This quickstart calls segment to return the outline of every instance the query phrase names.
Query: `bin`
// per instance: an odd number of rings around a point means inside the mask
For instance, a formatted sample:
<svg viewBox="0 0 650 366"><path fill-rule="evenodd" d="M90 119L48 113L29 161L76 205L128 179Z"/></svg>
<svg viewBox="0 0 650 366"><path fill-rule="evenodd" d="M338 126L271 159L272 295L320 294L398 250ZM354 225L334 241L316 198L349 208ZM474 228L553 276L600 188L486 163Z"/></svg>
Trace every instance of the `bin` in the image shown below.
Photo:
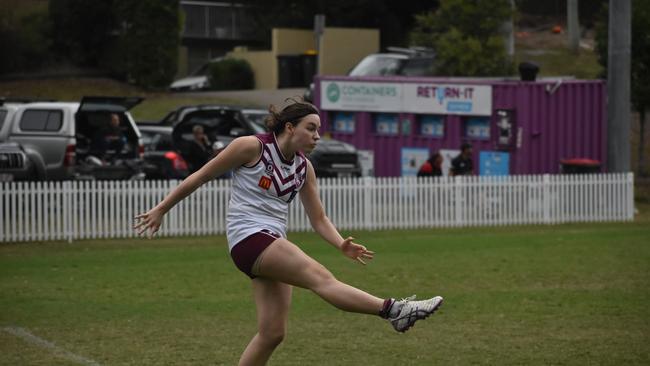
<svg viewBox="0 0 650 366"><path fill-rule="evenodd" d="M539 66L532 62L521 62L518 67L521 81L535 81L537 74L539 71Z"/></svg>
<svg viewBox="0 0 650 366"><path fill-rule="evenodd" d="M561 169L562 174L589 174L600 173L601 165L600 161L590 159L580 158L573 158L569 159L564 159L560 161Z"/></svg>
<svg viewBox="0 0 650 366"><path fill-rule="evenodd" d="M292 55L277 55L278 65L278 88L283 88L300 87L305 86L303 78L302 55L298 54Z"/></svg>

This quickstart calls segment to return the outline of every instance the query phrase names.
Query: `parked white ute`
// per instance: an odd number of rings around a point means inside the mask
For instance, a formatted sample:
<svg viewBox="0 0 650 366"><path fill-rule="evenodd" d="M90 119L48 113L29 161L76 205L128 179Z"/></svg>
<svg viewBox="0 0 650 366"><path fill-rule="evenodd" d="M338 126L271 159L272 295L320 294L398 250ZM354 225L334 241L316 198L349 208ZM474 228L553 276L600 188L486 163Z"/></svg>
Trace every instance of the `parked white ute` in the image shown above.
<svg viewBox="0 0 650 366"><path fill-rule="evenodd" d="M140 133L128 110L141 102L143 98L135 97L85 97L79 102L58 102L0 101L0 181L21 180L54 180L77 179L102 180L135 179L143 179L143 160L144 150Z"/></svg>

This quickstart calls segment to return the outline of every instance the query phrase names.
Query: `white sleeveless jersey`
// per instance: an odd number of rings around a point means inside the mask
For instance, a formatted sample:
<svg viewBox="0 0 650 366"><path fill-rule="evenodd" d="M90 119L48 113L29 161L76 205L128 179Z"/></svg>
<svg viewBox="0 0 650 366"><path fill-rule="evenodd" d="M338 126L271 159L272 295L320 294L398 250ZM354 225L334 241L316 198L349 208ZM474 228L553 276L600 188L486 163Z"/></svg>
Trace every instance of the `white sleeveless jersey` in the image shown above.
<svg viewBox="0 0 650 366"><path fill-rule="evenodd" d="M287 160L282 156L273 133L256 135L262 145L262 154L257 163L251 167L241 166L233 170L232 177L232 186L227 217L227 237L230 250L243 239L263 229L269 230L281 236L286 237L288 206L303 186L306 178L307 164L306 157L300 152L296 153L292 161Z"/></svg>

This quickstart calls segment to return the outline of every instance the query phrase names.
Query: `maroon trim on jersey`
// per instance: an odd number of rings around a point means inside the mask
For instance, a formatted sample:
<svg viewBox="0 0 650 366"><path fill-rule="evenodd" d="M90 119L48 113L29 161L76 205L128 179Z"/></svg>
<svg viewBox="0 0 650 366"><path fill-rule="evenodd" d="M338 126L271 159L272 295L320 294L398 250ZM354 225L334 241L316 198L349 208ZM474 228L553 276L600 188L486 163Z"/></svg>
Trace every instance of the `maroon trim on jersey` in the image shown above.
<svg viewBox="0 0 650 366"><path fill-rule="evenodd" d="M247 237L236 244L235 244L230 252L232 260L239 270L244 273L252 279L258 277L252 273L253 266L258 258L265 249L281 236L268 230L264 229Z"/></svg>
<svg viewBox="0 0 650 366"><path fill-rule="evenodd" d="M273 174L271 177L273 184L277 193L278 198L282 197L288 193L292 190L296 188L295 184L291 186L284 190L281 190L280 185L277 179L276 174ZM265 165L265 166L269 164L269 159L268 161L266 157L262 157L262 160ZM275 165L271 163L271 165L275 166ZM292 177L294 177L293 174ZM284 183L285 184L289 182Z"/></svg>
<svg viewBox="0 0 650 366"><path fill-rule="evenodd" d="M264 153L264 149L265 145L262 139L262 136L264 135L255 135L260 143L262 147L260 155L257 161L253 165L249 166L245 164L242 165L242 167L247 168L253 168L257 166L262 159Z"/></svg>
<svg viewBox="0 0 650 366"><path fill-rule="evenodd" d="M264 144L272 143L275 139L274 140L274 135L271 133L263 133L265 134L260 134L254 135Z"/></svg>
<svg viewBox="0 0 650 366"><path fill-rule="evenodd" d="M293 159L289 160L286 159L280 150L278 145L277 143L277 139L273 133L274 140L273 138L273 145L275 148L278 155L283 163L291 165L293 164Z"/></svg>
<svg viewBox="0 0 650 366"><path fill-rule="evenodd" d="M306 168L307 163L305 158L304 157L302 163L298 166L295 173L298 174L302 172L302 170Z"/></svg>
<svg viewBox="0 0 650 366"><path fill-rule="evenodd" d="M265 166L271 163L274 170L276 173L273 177L279 179L280 183L284 185L291 182L295 177L294 172L286 177L284 177L282 172L277 165L269 161L266 157L262 156L262 161L264 162ZM306 162L303 160L302 164L299 165L296 171L297 174L301 169L305 166ZM271 157L272 156L266 144L264 147Z"/></svg>
<svg viewBox="0 0 650 366"><path fill-rule="evenodd" d="M283 174L281 170L274 164L274 170L275 170L277 174L276 175L279 179L282 184L286 184L290 182L290 181L294 179L294 173L292 173L286 177L283 177Z"/></svg>
<svg viewBox="0 0 650 366"><path fill-rule="evenodd" d="M274 187L275 187L278 197L281 197L295 190L296 186L295 184L290 186L284 190L281 191L276 179L275 180L275 175L272 179Z"/></svg>

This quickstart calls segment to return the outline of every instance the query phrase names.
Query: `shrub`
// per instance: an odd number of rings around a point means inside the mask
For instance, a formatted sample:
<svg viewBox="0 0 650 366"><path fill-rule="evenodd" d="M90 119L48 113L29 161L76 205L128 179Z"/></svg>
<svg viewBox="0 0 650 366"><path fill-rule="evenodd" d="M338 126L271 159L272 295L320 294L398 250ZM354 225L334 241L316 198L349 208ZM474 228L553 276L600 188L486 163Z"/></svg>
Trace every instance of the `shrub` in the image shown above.
<svg viewBox="0 0 650 366"><path fill-rule="evenodd" d="M0 74L30 71L46 65L51 59L49 53L51 28L47 13L47 8L38 7L27 11L20 12L13 8L8 8L6 12L0 12L0 49L2 53L0 60Z"/></svg>
<svg viewBox="0 0 650 366"><path fill-rule="evenodd" d="M116 16L119 25L118 36L106 60L113 73L127 81L146 88L164 88L172 81L177 69L178 58L177 54L180 40L179 0L141 0L137 1L123 0L114 0Z"/></svg>
<svg viewBox="0 0 650 366"><path fill-rule="evenodd" d="M250 65L246 60L238 59L224 59L211 64L209 70L210 70L209 75L211 88L217 90L233 90L254 89L254 74Z"/></svg>
<svg viewBox="0 0 650 366"><path fill-rule="evenodd" d="M111 33L116 27L116 21L114 13L112 0L49 0L49 14L52 25L53 51L59 57L80 66L98 67L105 56L105 49L112 37Z"/></svg>
<svg viewBox="0 0 650 366"><path fill-rule="evenodd" d="M501 27L513 15L509 0L486 1L454 0L443 1L438 11L416 15L415 28L410 34L411 44L418 46L422 46L434 49L436 53L436 74L451 76L499 76L511 74L513 70L512 64L506 52Z"/></svg>

